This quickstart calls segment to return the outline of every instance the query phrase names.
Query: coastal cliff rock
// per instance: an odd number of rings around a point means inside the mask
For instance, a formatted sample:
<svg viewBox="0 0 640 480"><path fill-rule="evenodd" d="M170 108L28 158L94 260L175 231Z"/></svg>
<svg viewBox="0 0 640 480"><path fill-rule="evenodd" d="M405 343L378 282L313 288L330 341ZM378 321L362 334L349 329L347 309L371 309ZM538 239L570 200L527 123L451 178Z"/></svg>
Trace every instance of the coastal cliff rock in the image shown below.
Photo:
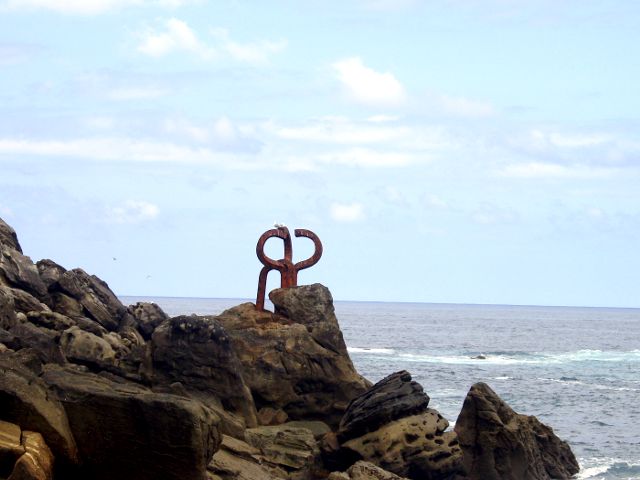
<svg viewBox="0 0 640 480"><path fill-rule="evenodd" d="M151 479L164 478L171 479L188 478L198 480L206 478L206 466L221 442L217 427L219 420L215 413L199 402L172 395L155 393L144 387L112 377L111 379L70 367L47 366L42 377L56 398L63 406L78 447L81 477L85 478L104 479L120 478Z"/></svg>
<svg viewBox="0 0 640 480"><path fill-rule="evenodd" d="M567 479L579 471L579 466L568 444L557 437L550 428L538 421L535 417L518 414L510 407L485 383L478 383L472 386L466 397L455 427L464 455L464 461L470 480L534 480Z"/></svg>
<svg viewBox="0 0 640 480"><path fill-rule="evenodd" d="M340 424L337 436L339 447L333 455L347 459L360 458L377 465L395 474L417 480L449 479L462 472L462 454L455 432L445 432L449 424L436 410L428 408L429 398L418 383L412 380L411 375L405 371L400 371L389 376L377 383L366 392L352 401Z"/></svg>
<svg viewBox="0 0 640 480"><path fill-rule="evenodd" d="M252 303L243 304L224 312L216 318L226 330L242 365L243 376L252 393L257 408L269 407L275 409L281 409L293 420L321 420L332 426L336 426L351 399L364 392L370 384L357 373L349 357L334 311L332 298L327 288L319 284L274 290L269 296L275 306L276 313L257 311Z"/></svg>
<svg viewBox="0 0 640 480"><path fill-rule="evenodd" d="M168 316L156 304L140 303L126 308L103 280L80 269L69 270L48 259L33 262L23 253L14 230L0 219L0 477L15 480L78 480L82 479L161 480L424 480L529 479L566 478L578 469L569 447L534 418L516 414L483 384L473 386L454 431L447 431L448 423L437 411L429 408L429 397L406 371L395 373L373 386L355 371L336 318L330 291L320 284L275 290L270 295L275 312L257 311L253 303L241 304L216 316Z"/></svg>
<svg viewBox="0 0 640 480"><path fill-rule="evenodd" d="M53 480L53 465L54 457L40 434L36 432L24 431L17 425L6 422L0 420L0 477L9 480Z"/></svg>
<svg viewBox="0 0 640 480"><path fill-rule="evenodd" d="M229 336L218 321L212 317L201 317L195 316L179 316L165 321L155 329L152 338L152 350L154 381L167 384L179 382L195 397L209 403L219 401L225 410L241 415L245 420L247 427L257 427L257 415L252 396L241 374L242 367L231 344Z"/></svg>

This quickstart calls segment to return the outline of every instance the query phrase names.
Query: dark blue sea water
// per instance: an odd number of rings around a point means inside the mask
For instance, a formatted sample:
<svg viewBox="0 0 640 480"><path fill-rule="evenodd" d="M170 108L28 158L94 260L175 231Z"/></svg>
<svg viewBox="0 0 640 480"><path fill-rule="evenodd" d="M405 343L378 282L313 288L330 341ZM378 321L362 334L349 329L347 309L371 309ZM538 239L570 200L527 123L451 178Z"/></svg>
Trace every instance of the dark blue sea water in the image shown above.
<svg viewBox="0 0 640 480"><path fill-rule="evenodd" d="M453 425L469 387L477 381L486 382L519 413L535 415L570 444L582 467L577 479L640 479L640 309L463 305L360 302L335 302L336 313L354 364L360 373L374 382L395 371L407 369L431 397L431 406L439 410ZM155 301L169 314L216 314L245 300L229 299L154 298L123 297L123 302ZM473 359L480 354L486 359Z"/></svg>

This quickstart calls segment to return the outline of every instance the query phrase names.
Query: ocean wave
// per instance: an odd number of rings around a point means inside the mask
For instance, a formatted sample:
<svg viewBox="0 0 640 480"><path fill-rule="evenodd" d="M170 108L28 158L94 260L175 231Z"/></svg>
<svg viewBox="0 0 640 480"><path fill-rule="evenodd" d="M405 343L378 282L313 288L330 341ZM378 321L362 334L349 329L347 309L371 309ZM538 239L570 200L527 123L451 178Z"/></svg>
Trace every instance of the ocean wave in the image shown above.
<svg viewBox="0 0 640 480"><path fill-rule="evenodd" d="M590 362L640 362L640 350L624 351L578 350L579 351L557 353L527 352L507 352L503 351L482 353L472 352L462 354L398 353L398 358L409 362L455 364L479 364L506 365L529 364L533 365ZM349 352L362 352L392 354L396 353L394 349L367 349L349 348ZM572 380L567 377L566 381Z"/></svg>
<svg viewBox="0 0 640 480"><path fill-rule="evenodd" d="M395 353L395 350L390 348L379 348L357 347L348 347L347 349L349 353L363 353L378 354L391 355Z"/></svg>
<svg viewBox="0 0 640 480"><path fill-rule="evenodd" d="M605 480L614 478L619 479L631 480L639 478L640 474L640 464L629 463L628 461L614 458L596 458L586 459L580 458L579 463L584 466L574 478L577 480Z"/></svg>

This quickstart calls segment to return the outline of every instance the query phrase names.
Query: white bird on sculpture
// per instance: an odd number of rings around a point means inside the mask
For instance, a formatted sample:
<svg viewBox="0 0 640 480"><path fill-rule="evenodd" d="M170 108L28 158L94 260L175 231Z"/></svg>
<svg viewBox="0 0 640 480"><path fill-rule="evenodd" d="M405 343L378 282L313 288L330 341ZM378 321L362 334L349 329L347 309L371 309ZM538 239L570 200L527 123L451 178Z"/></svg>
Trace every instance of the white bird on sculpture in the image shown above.
<svg viewBox="0 0 640 480"><path fill-rule="evenodd" d="M274 223L274 227L277 228L286 228L286 225L284 224L279 223L275 222Z"/></svg>

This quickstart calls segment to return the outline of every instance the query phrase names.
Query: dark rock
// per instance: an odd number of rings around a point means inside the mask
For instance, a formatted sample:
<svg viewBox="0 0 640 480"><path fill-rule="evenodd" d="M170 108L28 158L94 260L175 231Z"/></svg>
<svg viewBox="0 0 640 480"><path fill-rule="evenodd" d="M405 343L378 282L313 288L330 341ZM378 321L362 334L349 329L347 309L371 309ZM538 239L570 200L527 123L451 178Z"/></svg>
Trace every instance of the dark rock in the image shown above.
<svg viewBox="0 0 640 480"><path fill-rule="evenodd" d="M48 259L43 259L36 262L36 266L40 275L40 277L49 290L57 283L59 279L67 270L53 261Z"/></svg>
<svg viewBox="0 0 640 480"><path fill-rule="evenodd" d="M24 256L20 251L0 243L0 285L3 285L24 290L40 299L46 298L47 289L45 285L41 280L37 269L29 257Z"/></svg>
<svg viewBox="0 0 640 480"><path fill-rule="evenodd" d="M241 366L226 331L214 317L180 316L164 321L154 332L152 337L153 383L163 382L167 384L179 382L196 398L208 401L212 396L222 402L222 406L227 410L240 415L245 419L247 426L257 426L256 411L251 394L243 379Z"/></svg>
<svg viewBox="0 0 640 480"><path fill-rule="evenodd" d="M413 381L407 371L401 371L387 377L359 397L352 401L340 424L336 440L340 443L339 449L327 450L327 439L325 439L325 452L339 465L341 457L344 466L348 466L347 462L355 458L363 459L397 475L417 480L439 480L450 479L463 472L461 451L455 433L445 431L450 424L438 412L428 407L429 399L420 385Z"/></svg>
<svg viewBox="0 0 640 480"><path fill-rule="evenodd" d="M63 331L77 324L77 322L68 317L58 313L49 311L38 311L40 312L31 311L27 313L27 320L32 323L40 327L58 331Z"/></svg>
<svg viewBox="0 0 640 480"><path fill-rule="evenodd" d="M30 312L50 312L49 307L33 296L25 291L13 288L9 288L8 290L13 297L15 312L21 312L26 314Z"/></svg>
<svg viewBox="0 0 640 480"><path fill-rule="evenodd" d="M263 407L258 411L257 415L258 423L263 426L274 425L278 425L286 422L289 416L281 409L274 409L270 407Z"/></svg>
<svg viewBox="0 0 640 480"><path fill-rule="evenodd" d="M27 430L40 432L58 460L63 464L73 464L77 462L77 450L75 441L70 429L63 407L56 399L50 397L46 384L31 370L20 363L25 358L18 353L5 352L0 354L0 419L16 424Z"/></svg>
<svg viewBox="0 0 640 480"><path fill-rule="evenodd" d="M138 302L134 305L128 307L128 310L135 320L135 324L138 330L142 335L145 340L149 340L154 331L161 323L169 318L167 314L155 303Z"/></svg>
<svg viewBox="0 0 640 480"><path fill-rule="evenodd" d="M62 364L66 362L64 355L61 350L59 344L60 332L40 327L26 321L22 322L18 321L8 332L13 335L15 339L14 343L8 346L15 350L22 348L31 348L36 351L43 363L53 363Z"/></svg>
<svg viewBox="0 0 640 480"><path fill-rule="evenodd" d="M103 479L130 478L138 480L157 479L182 479L206 480L206 466L221 442L216 426L219 420L213 412L199 402L172 395L155 393L141 386L125 381L115 382L95 374L48 366L42 377L64 406L72 432L78 444L81 478Z"/></svg>
<svg viewBox="0 0 640 480"><path fill-rule="evenodd" d="M364 393L352 401L341 421L338 433L338 439L343 442L349 439L361 436L397 419L425 412L428 408L429 398L420 384L412 380L411 375L406 371L401 371L392 374L380 381Z"/></svg>
<svg viewBox="0 0 640 480"><path fill-rule="evenodd" d="M357 373L350 359L334 313L331 296L325 286L313 285L276 290L269 295L278 311L291 317L256 310L254 305L249 302L226 311L217 317L227 331L242 364L243 376L250 388L258 408L268 407L284 410L292 420L321 420L336 427L350 400L365 391L370 384Z"/></svg>
<svg viewBox="0 0 640 480"><path fill-rule="evenodd" d="M550 428L538 421L535 417L518 414L514 411L485 383L478 383L472 386L466 397L455 427L464 455L465 466L471 480L534 480L567 479L579 471L579 466L568 444L557 437Z"/></svg>
<svg viewBox="0 0 640 480"><path fill-rule="evenodd" d="M126 309L104 281L93 275L88 275L83 269L76 269L64 272L58 280L55 288L72 298L81 305L84 315L94 320L111 332L116 330L122 317L125 313ZM66 308L62 308L58 299L53 310L72 317L76 316Z"/></svg>
<svg viewBox="0 0 640 480"><path fill-rule="evenodd" d="M69 361L90 366L94 369L99 368L106 368L115 365L115 352L108 341L98 336L82 330L78 326L73 326L62 333L59 344L65 356Z"/></svg>
<svg viewBox="0 0 640 480"><path fill-rule="evenodd" d="M5 223L1 217L0 219L0 250L4 244L4 246L15 250L22 254L22 250L17 237L16 233L12 227Z"/></svg>
<svg viewBox="0 0 640 480"><path fill-rule="evenodd" d="M0 285L0 328L7 330L16 324L17 320L15 313L15 307L14 298L11 293L11 289L5 286Z"/></svg>

